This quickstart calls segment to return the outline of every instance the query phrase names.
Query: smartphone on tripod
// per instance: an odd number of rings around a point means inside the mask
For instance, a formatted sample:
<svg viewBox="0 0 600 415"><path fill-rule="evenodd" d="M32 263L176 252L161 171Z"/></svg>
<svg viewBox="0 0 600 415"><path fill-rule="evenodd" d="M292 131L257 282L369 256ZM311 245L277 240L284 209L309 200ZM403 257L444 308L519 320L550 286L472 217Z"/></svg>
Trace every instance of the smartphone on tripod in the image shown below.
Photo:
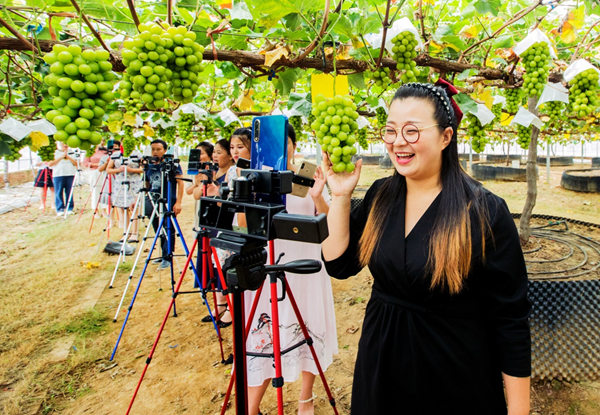
<svg viewBox="0 0 600 415"><path fill-rule="evenodd" d="M287 170L288 118L283 115L273 115L254 117L252 124L251 157L251 169L266 170L276 170L278 171ZM278 204L285 204L285 195L256 194L256 201L261 202L268 202Z"/></svg>

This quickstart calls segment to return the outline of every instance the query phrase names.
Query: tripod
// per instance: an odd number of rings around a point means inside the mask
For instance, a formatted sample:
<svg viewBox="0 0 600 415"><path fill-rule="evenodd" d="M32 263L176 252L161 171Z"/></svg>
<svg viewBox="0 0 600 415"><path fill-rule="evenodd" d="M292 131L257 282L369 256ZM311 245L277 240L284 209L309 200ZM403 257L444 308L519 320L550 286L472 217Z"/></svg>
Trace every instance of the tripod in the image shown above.
<svg viewBox="0 0 600 415"><path fill-rule="evenodd" d="M232 375L221 411L221 415L225 413L232 390L234 382L236 387L236 415L246 415L248 404L247 397L246 356L274 359L275 376L272 380L272 384L277 390L278 414L283 415L283 391L284 379L282 375L282 356L306 344L309 348L330 403L335 414L338 414L335 401L331 393L313 345L313 340L310 336L285 275L285 271L300 274L311 274L321 271L321 262L313 260L299 260L281 265L270 265L263 268L269 276L273 337L273 353L254 353L246 351L246 342L264 285L261 284L257 291L248 320L245 320L243 290L232 283L242 274L243 278L249 261L247 255L238 259L234 257L230 263L236 267L235 271L229 269L227 280L233 286L234 322L234 362L236 370ZM282 351L281 349L279 326L279 314L278 303L285 300L287 295L303 335L304 339ZM274 248L273 241L269 241L270 258L272 264L274 256ZM282 297L278 297L277 290L278 279L282 284ZM246 327L236 322L247 322ZM223 272L218 266L218 272Z"/></svg>
<svg viewBox="0 0 600 415"><path fill-rule="evenodd" d="M34 183L34 188L30 197L24 210L26 212L29 206L37 188L38 183L40 178L44 181L44 185L42 194L43 212L44 214L46 211L47 192L48 188L48 170L49 168L45 162L44 164L45 166L41 175L39 175L43 177L37 177Z"/></svg>
<svg viewBox="0 0 600 415"><path fill-rule="evenodd" d="M97 185L100 180L100 178L104 176L102 188L100 192L100 194L94 210L94 215L96 214L98 205L99 205L106 178L105 172L101 172L96 179L96 180L92 186L91 185L91 190L89 195L80 211L77 222L78 224L80 220L85 209L91 198L93 193L95 190Z"/></svg>
<svg viewBox="0 0 600 415"><path fill-rule="evenodd" d="M174 255L173 251L174 241L171 243L173 237L172 232L176 229L177 235L181 240L186 256L190 257L190 253L176 218L172 210L172 186L175 182L175 172L171 162L166 162L164 167L168 170L161 169L161 183L164 183L164 178L165 172L168 176L167 185L167 195L166 199L162 197L158 200L158 205L160 212L159 224L152 244L137 286L134 293L118 338L110 358L111 362L115 355L127 323L142 282L145 275L157 242L164 227L166 234L166 253L162 251L162 258L171 262L170 270L171 284L173 295L173 316L177 317L176 307L174 302L175 298L175 285L173 265L173 259ZM192 262L191 267L195 275L196 280L199 281L196 268ZM183 274L189 265L190 261L188 260L184 268ZM164 186L162 186L162 192L161 196L164 196ZM166 203L167 210L164 209Z"/></svg>
<svg viewBox="0 0 600 415"><path fill-rule="evenodd" d="M79 151L75 152L77 164L77 171L74 178L73 183L71 187L69 196L65 206L64 218L66 219L69 211L69 205L72 200L74 192L74 189L76 186L80 188L80 192L79 195L81 200L82 173L80 161L80 156Z"/></svg>

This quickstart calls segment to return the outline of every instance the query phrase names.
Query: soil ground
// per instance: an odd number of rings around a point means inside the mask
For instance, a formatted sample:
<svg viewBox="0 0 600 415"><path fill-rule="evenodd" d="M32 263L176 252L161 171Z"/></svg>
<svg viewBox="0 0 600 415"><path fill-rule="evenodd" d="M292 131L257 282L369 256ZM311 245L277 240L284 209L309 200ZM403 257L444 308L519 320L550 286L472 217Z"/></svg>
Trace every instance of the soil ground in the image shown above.
<svg viewBox="0 0 600 415"><path fill-rule="evenodd" d="M107 289L117 257L96 252L106 220L96 220L90 234L91 211L87 209L78 224L76 215L63 220L50 212L42 213L34 206L26 211L19 209L3 215L0 236L0 411L4 414L122 414L126 411L171 298L169 275L150 265L140 289L114 361L108 360L118 336L141 271L136 272L117 323L112 321L125 286L134 257L128 257L126 264L120 267L113 289ZM228 384L231 366L220 365L221 355L214 328L199 321L207 313L198 294L188 294L177 298L177 318L169 318L134 405L132 414L218 414ZM354 360L372 280L366 269L357 276L345 281L332 280L338 327L339 353L326 375L341 414L349 414ZM535 384L532 389L532 414L571 414L590 415L600 413L600 382L572 383L554 381ZM545 169L540 169L538 201L534 213L554 215L600 223L600 194L585 194L568 191L560 187L560 176L564 168L553 168L550 183L545 185ZM526 196L526 183L488 182L484 186L505 199L513 212L520 212ZM179 220L188 245L192 244L193 200L186 198ZM284 386L285 414L296 413L299 386L297 382ZM316 380L316 414L331 413L322 384ZM373 165L364 169L360 184L364 187L388 173ZM262 404L263 414L276 414L276 394L270 388ZM232 349L232 331L223 329L223 346L226 356ZM192 291L192 276L187 274L181 289ZM116 228L111 231L111 240L119 240L122 231ZM600 239L597 231L591 230L590 238ZM179 268L183 267L184 257L179 257ZM75 202L82 207L86 194L83 199ZM179 242L177 253L183 253ZM234 413L232 404L227 413Z"/></svg>

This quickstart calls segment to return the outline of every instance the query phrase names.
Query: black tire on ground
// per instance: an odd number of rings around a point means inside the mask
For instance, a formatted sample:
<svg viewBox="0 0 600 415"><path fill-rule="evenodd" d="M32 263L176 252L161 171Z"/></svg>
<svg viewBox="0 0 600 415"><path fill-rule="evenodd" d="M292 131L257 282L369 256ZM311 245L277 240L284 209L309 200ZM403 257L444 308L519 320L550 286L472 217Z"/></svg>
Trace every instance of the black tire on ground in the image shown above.
<svg viewBox="0 0 600 415"><path fill-rule="evenodd" d="M524 182L527 180L525 168L516 168L504 166L496 166L482 162L480 163L473 163L472 167L472 171L474 178L481 181L492 180L517 181Z"/></svg>
<svg viewBox="0 0 600 415"><path fill-rule="evenodd" d="M550 159L550 166L570 166L574 164L574 161L572 156L551 156ZM537 157L537 164L544 165L546 165L547 159L546 155L541 157Z"/></svg>
<svg viewBox="0 0 600 415"><path fill-rule="evenodd" d="M600 171L593 169L583 169L581 170L565 170L562 175L561 180L561 186L568 190L580 192L587 192L600 193ZM573 172L595 172L596 176L579 176L571 174Z"/></svg>
<svg viewBox="0 0 600 415"><path fill-rule="evenodd" d="M469 160L469 153L459 153L459 160ZM480 161L480 155L476 153L473 153L472 156L472 160L475 161Z"/></svg>
<svg viewBox="0 0 600 415"><path fill-rule="evenodd" d="M359 159L363 160L362 164L365 165L379 165L379 161L382 156L383 155L354 155L352 158L352 162L356 163Z"/></svg>
<svg viewBox="0 0 600 415"><path fill-rule="evenodd" d="M489 155L486 155L486 161L488 162L492 162L496 163L505 162L507 158L507 155L506 155L487 154ZM521 156L516 154L512 155L509 155L509 161L517 160L521 161Z"/></svg>

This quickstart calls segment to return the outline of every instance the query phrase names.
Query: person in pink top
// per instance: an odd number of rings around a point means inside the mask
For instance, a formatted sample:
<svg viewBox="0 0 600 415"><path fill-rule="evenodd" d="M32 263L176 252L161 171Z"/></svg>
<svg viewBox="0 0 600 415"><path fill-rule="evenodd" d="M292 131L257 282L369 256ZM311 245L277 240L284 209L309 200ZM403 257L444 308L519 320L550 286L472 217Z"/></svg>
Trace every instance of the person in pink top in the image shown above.
<svg viewBox="0 0 600 415"><path fill-rule="evenodd" d="M90 169L89 182L91 193L91 209L95 209L98 204L99 199L103 182L103 178L101 177L101 173L98 169L101 159L106 153L106 149L104 146L104 140L96 148L95 152L89 157L84 158L83 166Z"/></svg>

